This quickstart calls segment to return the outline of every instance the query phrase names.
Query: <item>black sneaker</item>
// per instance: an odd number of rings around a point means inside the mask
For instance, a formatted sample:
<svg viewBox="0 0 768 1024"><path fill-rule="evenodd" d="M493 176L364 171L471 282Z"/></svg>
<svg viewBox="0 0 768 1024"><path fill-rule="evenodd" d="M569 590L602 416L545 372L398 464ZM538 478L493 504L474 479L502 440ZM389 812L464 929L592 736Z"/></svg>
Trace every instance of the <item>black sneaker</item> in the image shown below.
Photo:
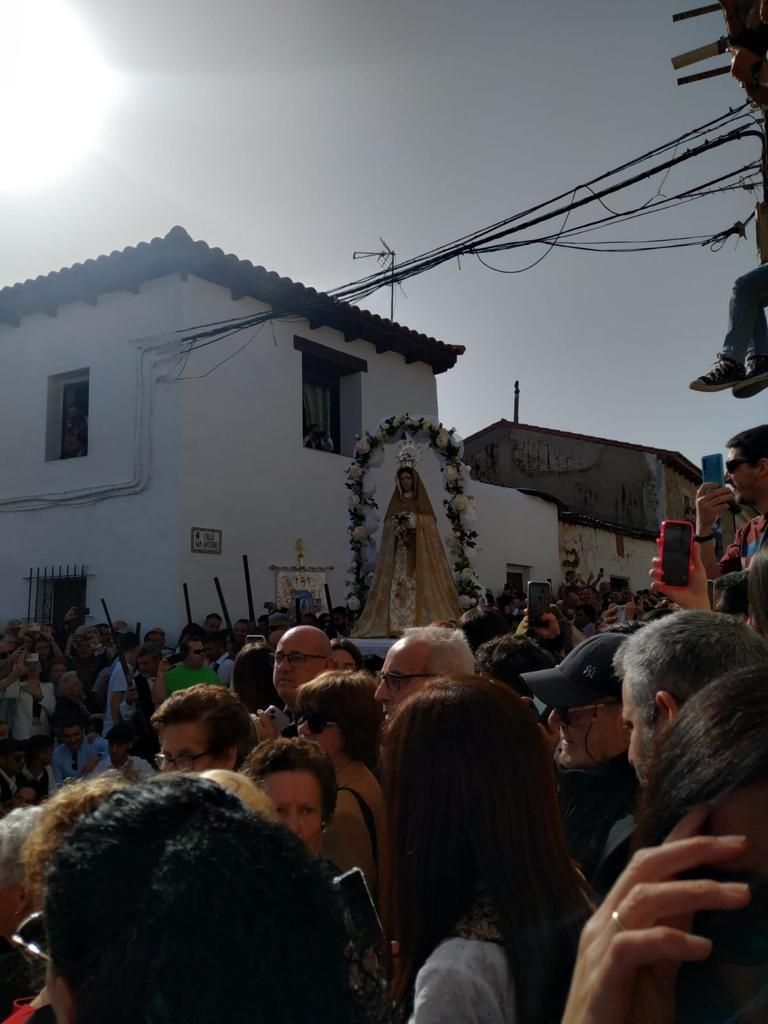
<svg viewBox="0 0 768 1024"><path fill-rule="evenodd" d="M757 356L748 361L748 370L744 380L734 386L733 395L738 398L749 398L759 393L768 386L768 356Z"/></svg>
<svg viewBox="0 0 768 1024"><path fill-rule="evenodd" d="M746 373L744 366L718 353L716 362L712 370L693 381L688 385L691 390L702 392L714 392L733 387L744 381Z"/></svg>

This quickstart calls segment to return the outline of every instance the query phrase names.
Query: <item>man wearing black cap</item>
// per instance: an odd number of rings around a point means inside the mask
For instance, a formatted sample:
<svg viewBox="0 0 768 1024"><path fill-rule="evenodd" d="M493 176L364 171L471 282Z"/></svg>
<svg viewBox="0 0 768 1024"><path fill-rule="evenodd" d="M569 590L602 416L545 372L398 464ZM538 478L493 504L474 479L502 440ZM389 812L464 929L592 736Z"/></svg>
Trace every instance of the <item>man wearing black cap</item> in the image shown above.
<svg viewBox="0 0 768 1024"><path fill-rule="evenodd" d="M522 674L522 678L537 698L552 709L549 716L550 727L559 732L559 744L556 752L562 809L567 841L572 855L598 893L603 894L608 890L626 864L632 830L637 781L627 756L629 738L622 719L621 683L613 668L613 658L627 635L606 633L588 639L579 645L555 668Z"/></svg>

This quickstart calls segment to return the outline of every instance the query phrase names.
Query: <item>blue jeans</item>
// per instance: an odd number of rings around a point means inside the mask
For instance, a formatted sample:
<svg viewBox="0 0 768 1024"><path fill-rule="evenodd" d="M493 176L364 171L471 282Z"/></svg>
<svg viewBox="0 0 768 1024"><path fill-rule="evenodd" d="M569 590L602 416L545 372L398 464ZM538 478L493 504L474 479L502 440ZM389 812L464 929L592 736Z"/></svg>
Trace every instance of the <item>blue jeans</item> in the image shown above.
<svg viewBox="0 0 768 1024"><path fill-rule="evenodd" d="M734 284L729 307L729 327L721 351L723 355L739 363L744 363L745 357L760 356L768 356L768 330L764 308L768 303L768 264L759 267L738 278Z"/></svg>

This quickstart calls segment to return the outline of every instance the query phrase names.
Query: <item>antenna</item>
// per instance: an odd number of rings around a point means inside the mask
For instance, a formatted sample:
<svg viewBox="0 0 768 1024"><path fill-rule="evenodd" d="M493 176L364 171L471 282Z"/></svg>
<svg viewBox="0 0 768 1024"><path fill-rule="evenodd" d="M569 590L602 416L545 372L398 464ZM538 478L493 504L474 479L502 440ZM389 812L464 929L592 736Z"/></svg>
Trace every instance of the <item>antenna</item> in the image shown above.
<svg viewBox="0 0 768 1024"><path fill-rule="evenodd" d="M353 260L368 258L376 258L379 265L383 268L388 267L391 273L390 290L390 320L394 323L394 299L396 282L395 277L396 253L380 235L379 239L383 248L381 251L357 251L353 252Z"/></svg>

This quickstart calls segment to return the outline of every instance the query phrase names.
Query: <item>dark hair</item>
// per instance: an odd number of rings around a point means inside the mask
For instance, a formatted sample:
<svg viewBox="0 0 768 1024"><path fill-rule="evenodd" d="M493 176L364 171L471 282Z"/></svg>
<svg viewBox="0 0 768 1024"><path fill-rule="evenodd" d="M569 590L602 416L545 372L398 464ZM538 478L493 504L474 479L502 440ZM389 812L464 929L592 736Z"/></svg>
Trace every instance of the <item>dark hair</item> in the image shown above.
<svg viewBox="0 0 768 1024"><path fill-rule="evenodd" d="M186 659L190 652L190 643L200 643L205 644L207 637L204 635L200 637L195 636L181 642L179 646L179 655L182 661Z"/></svg>
<svg viewBox="0 0 768 1024"><path fill-rule="evenodd" d="M225 646L229 643L229 635L227 630L219 630L217 631L213 631L206 634L205 643L213 642Z"/></svg>
<svg viewBox="0 0 768 1024"><path fill-rule="evenodd" d="M359 670L363 669L363 656L359 647L347 638L341 637L331 638L331 646L332 650L342 650L350 654L355 662L356 669Z"/></svg>
<svg viewBox="0 0 768 1024"><path fill-rule="evenodd" d="M768 663L729 672L703 688L687 700L663 741L646 790L636 835L636 845L640 847L660 844L684 815L698 804L712 804L727 792L768 776Z"/></svg>
<svg viewBox="0 0 768 1024"><path fill-rule="evenodd" d="M583 884L566 848L549 752L540 730L525 704L506 685L476 676L435 679L395 709L384 730L385 791L390 812L389 861L391 867L388 900L389 934L399 941L392 993L407 1013L417 973L438 944L454 933L457 925L475 907L480 889L495 910L514 984L519 1018L524 1021L559 1021L566 998L580 930L588 913ZM504 799L499 799L498 780L504 779Z"/></svg>
<svg viewBox="0 0 768 1024"><path fill-rule="evenodd" d="M213 613L208 613L205 618L204 622L211 618L217 618L220 622L223 621L222 615L218 611Z"/></svg>
<svg viewBox="0 0 768 1024"><path fill-rule="evenodd" d="M583 603L576 607L576 612L580 612L588 618L590 622L595 623L597 620L597 612L594 606L588 603Z"/></svg>
<svg viewBox="0 0 768 1024"><path fill-rule="evenodd" d="M161 632L165 635L165 631L160 627L153 627L153 628L145 632L143 639L144 644L150 644L154 643L149 639L153 634L157 632Z"/></svg>
<svg viewBox="0 0 768 1024"><path fill-rule="evenodd" d="M161 649L157 645L150 643L145 643L139 648L138 657L145 657L149 656L160 659L161 655Z"/></svg>
<svg viewBox="0 0 768 1024"><path fill-rule="evenodd" d="M726 448L741 450L750 463L754 465L762 458L768 458L768 425L761 425L736 434L726 443Z"/></svg>
<svg viewBox="0 0 768 1024"><path fill-rule="evenodd" d="M138 648L139 648L139 638L135 633L130 632L118 635L117 646L117 650L122 653L128 653Z"/></svg>
<svg viewBox="0 0 768 1024"><path fill-rule="evenodd" d="M150 1020L158 1024L207 1024L221 1018L223 999L229 1024L252 1024L256 1021L350 1024L352 1014L343 953L345 936L337 905L321 868L286 829L253 813L234 795L212 781L179 773L120 789L76 822L53 858L45 900L46 927L54 970L72 986L78 1024L142 1024ZM120 912L103 896L116 876L121 879ZM216 933L211 933L210 907L216 908ZM215 984L189 984L192 978L215 980Z"/></svg>
<svg viewBox="0 0 768 1024"><path fill-rule="evenodd" d="M758 551L751 561L748 576L748 594L749 608L752 625L762 636L768 639L768 549L763 549Z"/></svg>
<svg viewBox="0 0 768 1024"><path fill-rule="evenodd" d="M627 635L632 635L648 624L652 620L645 618L638 620L637 619L627 622L617 622L601 629L600 633ZM666 614L659 617L666 617Z"/></svg>
<svg viewBox="0 0 768 1024"><path fill-rule="evenodd" d="M337 615L335 614L341 615L348 616L348 609L344 606L337 606L332 608L332 614Z"/></svg>
<svg viewBox="0 0 768 1024"><path fill-rule="evenodd" d="M181 633L180 640L182 644L190 639L200 640L204 641L207 635L205 629L196 623L188 623L183 629Z"/></svg>
<svg viewBox="0 0 768 1024"><path fill-rule="evenodd" d="M327 823L332 817L336 807L337 789L335 770L331 759L316 742L301 737L296 740L283 738L258 744L249 755L240 769L241 773L260 786L268 776L281 772L305 772L314 776L320 789L323 821Z"/></svg>
<svg viewBox="0 0 768 1024"><path fill-rule="evenodd" d="M54 746L54 740L51 736L43 734L38 734L30 737L25 744L25 753L29 758L33 758Z"/></svg>
<svg viewBox="0 0 768 1024"><path fill-rule="evenodd" d="M280 699L273 684L273 668L271 648L266 644L261 642L244 646L239 652L234 660L231 680L232 689L251 713L268 708L272 705L280 705Z"/></svg>
<svg viewBox="0 0 768 1024"><path fill-rule="evenodd" d="M498 636L508 633L511 625L500 611L491 608L487 609L476 607L465 612L458 621L458 628L462 630L473 653L484 643Z"/></svg>
<svg viewBox="0 0 768 1024"><path fill-rule="evenodd" d="M120 722L114 725L106 734L106 740L110 743L130 743L134 740L135 736L133 728L127 723Z"/></svg>
<svg viewBox="0 0 768 1024"><path fill-rule="evenodd" d="M364 671L345 671L336 669L326 671L298 688L296 699L296 709L298 713L312 713L320 715L336 723L340 728L344 741L344 752L354 761L359 761L373 768L378 760L378 749L379 735L383 722L383 707L374 697L377 685L373 676Z"/></svg>
<svg viewBox="0 0 768 1024"><path fill-rule="evenodd" d="M522 673L552 668L556 665L556 660L550 653L544 650L531 638L506 634L486 642L477 651L475 657L476 672L480 675L491 677L506 684L522 696L533 697L531 690L521 678Z"/></svg>
<svg viewBox="0 0 768 1024"><path fill-rule="evenodd" d="M716 603L718 612L727 614L748 616L749 612L748 583L749 573L744 570L724 574L714 580L714 590L719 599Z"/></svg>
<svg viewBox="0 0 768 1024"><path fill-rule="evenodd" d="M254 728L248 711L236 695L223 686L215 684L198 684L172 694L152 715L151 722L158 734L167 726L181 723L198 721L204 724L207 730L209 751L215 755L221 755L231 748L237 749L236 768L240 765L253 747L255 740Z"/></svg>

